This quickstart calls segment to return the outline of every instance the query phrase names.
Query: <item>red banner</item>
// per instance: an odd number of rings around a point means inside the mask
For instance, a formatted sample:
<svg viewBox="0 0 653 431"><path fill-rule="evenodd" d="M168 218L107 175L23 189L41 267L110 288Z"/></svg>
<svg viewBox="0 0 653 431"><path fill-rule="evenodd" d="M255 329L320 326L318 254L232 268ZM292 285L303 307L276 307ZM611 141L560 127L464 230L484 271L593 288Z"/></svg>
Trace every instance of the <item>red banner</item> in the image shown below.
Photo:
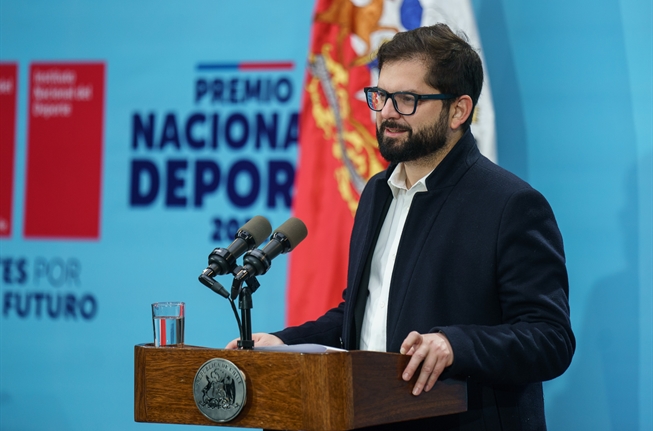
<svg viewBox="0 0 653 431"><path fill-rule="evenodd" d="M17 64L0 63L0 238L11 237L12 227L13 196L14 178L14 167L16 127L17 78Z"/></svg>
<svg viewBox="0 0 653 431"><path fill-rule="evenodd" d="M290 268L287 305L287 325L296 325L316 318L340 302L346 281L349 238L360 193L367 180L385 166L378 152L371 112L364 101L362 88L371 84L372 69L368 66L371 60L370 33L377 28L384 4L376 0L361 8L347 0L318 0L312 32L311 50L300 124L300 150L293 207L294 215L306 222L310 234L290 259ZM367 43L367 52L355 51L350 42L354 34L357 39Z"/></svg>
<svg viewBox="0 0 653 431"><path fill-rule="evenodd" d="M33 238L84 239L98 239L100 232L100 216L103 133L105 65L101 63L47 63L30 65L27 168L24 235Z"/></svg>

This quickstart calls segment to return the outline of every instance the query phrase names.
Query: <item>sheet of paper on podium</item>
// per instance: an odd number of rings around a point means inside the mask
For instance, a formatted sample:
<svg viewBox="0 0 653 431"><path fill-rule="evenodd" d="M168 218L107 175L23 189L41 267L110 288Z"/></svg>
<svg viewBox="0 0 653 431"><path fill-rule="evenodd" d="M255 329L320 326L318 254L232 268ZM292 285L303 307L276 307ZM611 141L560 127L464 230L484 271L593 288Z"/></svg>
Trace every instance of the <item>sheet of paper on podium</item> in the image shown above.
<svg viewBox="0 0 653 431"><path fill-rule="evenodd" d="M347 350L342 349L329 346L322 345L316 344L299 344L295 345L282 345L270 346L254 347L254 350L264 351L283 352L306 353L315 353L338 352L346 352Z"/></svg>

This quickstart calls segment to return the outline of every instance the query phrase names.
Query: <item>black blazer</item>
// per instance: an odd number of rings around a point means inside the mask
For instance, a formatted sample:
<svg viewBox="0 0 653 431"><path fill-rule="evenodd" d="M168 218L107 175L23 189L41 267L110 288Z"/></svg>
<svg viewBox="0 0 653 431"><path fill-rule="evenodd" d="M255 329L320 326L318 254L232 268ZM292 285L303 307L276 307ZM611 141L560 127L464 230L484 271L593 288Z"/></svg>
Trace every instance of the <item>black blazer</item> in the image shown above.
<svg viewBox="0 0 653 431"><path fill-rule="evenodd" d="M480 154L471 133L467 132L426 180L428 191L414 196L399 245L391 282L387 324L387 351L398 352L401 344L410 331L425 333L440 331L446 335L454 351L454 362L440 378L469 378L469 412L428 420L427 429L514 430L545 429L541 382L560 376L569 365L576 345L570 324L568 300L568 283L562 240L551 208L542 195L517 177L494 164ZM371 255L392 194L386 182L395 166L371 178L362 194L351 235L348 280L341 304L313 322L275 333L287 344L317 343L353 349L357 348L368 280Z"/></svg>

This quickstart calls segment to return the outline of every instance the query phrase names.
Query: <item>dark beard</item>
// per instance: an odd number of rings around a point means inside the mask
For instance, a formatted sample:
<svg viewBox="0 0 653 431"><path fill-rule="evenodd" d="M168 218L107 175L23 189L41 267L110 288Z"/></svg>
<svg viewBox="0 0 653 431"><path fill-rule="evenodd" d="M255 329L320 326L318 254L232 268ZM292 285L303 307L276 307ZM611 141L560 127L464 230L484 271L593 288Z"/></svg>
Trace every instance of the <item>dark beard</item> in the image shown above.
<svg viewBox="0 0 653 431"><path fill-rule="evenodd" d="M377 129L377 138L380 152L384 159L391 163L396 163L414 161L436 153L445 147L447 139L448 119L448 110L443 110L439 118L433 125L415 133L409 126L397 123L393 120L385 120ZM384 137L384 131L387 127L403 130L408 132L408 136L403 143L398 139Z"/></svg>

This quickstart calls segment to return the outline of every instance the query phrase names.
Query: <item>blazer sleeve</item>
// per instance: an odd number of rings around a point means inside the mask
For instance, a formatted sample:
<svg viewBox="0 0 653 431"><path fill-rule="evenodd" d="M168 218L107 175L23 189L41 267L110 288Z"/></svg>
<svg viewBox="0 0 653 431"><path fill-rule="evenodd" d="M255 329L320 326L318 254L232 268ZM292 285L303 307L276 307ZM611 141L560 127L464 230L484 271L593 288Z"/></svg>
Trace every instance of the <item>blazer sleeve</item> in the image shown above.
<svg viewBox="0 0 653 431"><path fill-rule="evenodd" d="M502 315L502 324L493 326L471 325L450 326L433 328L432 332L443 332L451 344L454 354L454 361L442 377L471 377L480 382L495 384L524 384L552 379L563 373L569 365L575 349L575 339L571 329L568 300L568 283L562 239L551 208L543 196L533 188L524 188L515 192L507 199L502 212L496 246L496 283Z"/></svg>
<svg viewBox="0 0 653 431"><path fill-rule="evenodd" d="M306 343L319 344L340 348L342 347L342 343L341 339L343 318L344 302L341 302L338 307L333 308L314 321L310 321L298 326L286 328L272 334L278 337L286 344L302 344Z"/></svg>

